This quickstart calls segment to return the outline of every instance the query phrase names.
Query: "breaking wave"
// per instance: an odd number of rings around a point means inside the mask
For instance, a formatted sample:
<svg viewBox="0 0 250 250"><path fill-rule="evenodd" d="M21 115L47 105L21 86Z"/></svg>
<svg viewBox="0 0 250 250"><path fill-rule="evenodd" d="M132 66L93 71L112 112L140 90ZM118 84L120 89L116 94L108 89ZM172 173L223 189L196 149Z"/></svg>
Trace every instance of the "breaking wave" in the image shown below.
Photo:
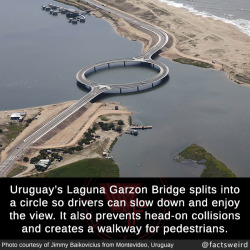
<svg viewBox="0 0 250 250"><path fill-rule="evenodd" d="M167 0L157 0L161 2L167 3L167 4L177 8L183 8L196 15L200 15L200 16L213 18L215 20L219 20L229 24L231 24L235 26L242 32L250 36L250 20L242 19L228 19L223 17L219 17L206 11L199 11L193 7L188 5L185 5L181 3L177 3L173 1ZM243 11L247 11L249 10L241 9ZM233 18L233 15L228 15Z"/></svg>

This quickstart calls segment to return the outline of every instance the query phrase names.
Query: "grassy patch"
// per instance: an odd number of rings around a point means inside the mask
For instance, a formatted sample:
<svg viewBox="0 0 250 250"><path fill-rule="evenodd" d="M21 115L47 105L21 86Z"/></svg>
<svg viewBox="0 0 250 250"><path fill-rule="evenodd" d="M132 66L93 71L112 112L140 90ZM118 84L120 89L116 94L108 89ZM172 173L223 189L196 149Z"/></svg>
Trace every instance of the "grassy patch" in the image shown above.
<svg viewBox="0 0 250 250"><path fill-rule="evenodd" d="M85 178L90 177L119 177L119 169L118 167L113 160L107 159L100 159L96 158L94 159L86 159L67 165L40 175L37 175L37 177L81 177Z"/></svg>
<svg viewBox="0 0 250 250"><path fill-rule="evenodd" d="M8 132L7 130L4 134L6 137L8 142L6 143L8 143L12 140L16 138L23 130L25 128L23 124L21 123L12 123L12 121L8 127L7 125Z"/></svg>
<svg viewBox="0 0 250 250"><path fill-rule="evenodd" d="M115 139L110 146L109 150L111 151L113 148L115 144L118 140L118 138L115 138Z"/></svg>
<svg viewBox="0 0 250 250"><path fill-rule="evenodd" d="M173 59L173 61L184 64L187 64L203 68L213 68L213 65L209 64L210 63L203 62L196 60L194 60L186 58L176 58L178 59Z"/></svg>
<svg viewBox="0 0 250 250"><path fill-rule="evenodd" d="M102 121L108 121L110 119L105 116L106 115L101 115L100 118Z"/></svg>
<svg viewBox="0 0 250 250"><path fill-rule="evenodd" d="M205 165L205 169L201 175L201 177L236 177L236 175L221 162L214 157L203 148L198 146L194 144L192 144L192 145L188 147L178 155L183 158L188 159L195 160L199 165L199 161L201 161L205 159L207 161L204 163L201 165Z"/></svg>
<svg viewBox="0 0 250 250"><path fill-rule="evenodd" d="M8 177L12 177L17 175L25 171L27 168L26 166L19 166L15 168L6 176Z"/></svg>
<svg viewBox="0 0 250 250"><path fill-rule="evenodd" d="M129 125L130 127L132 124L132 117L130 115L128 119Z"/></svg>

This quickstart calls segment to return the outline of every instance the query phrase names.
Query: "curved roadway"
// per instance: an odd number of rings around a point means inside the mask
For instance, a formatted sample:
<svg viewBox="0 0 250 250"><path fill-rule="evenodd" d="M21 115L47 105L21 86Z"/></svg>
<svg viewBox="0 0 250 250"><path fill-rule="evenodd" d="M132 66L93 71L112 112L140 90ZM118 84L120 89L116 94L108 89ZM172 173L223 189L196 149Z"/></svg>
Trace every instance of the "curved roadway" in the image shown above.
<svg viewBox="0 0 250 250"><path fill-rule="evenodd" d="M65 120L82 107L97 96L113 88L133 88L137 86L148 84L158 81L164 78L168 75L169 71L168 67L164 64L160 62L156 62L151 59L152 55L159 51L163 46L165 46L168 40L168 37L166 33L142 21L137 20L133 17L122 12L108 7L101 4L95 1L90 0L89 3L103 9L128 21L134 24L139 26L144 29L152 32L158 36L158 42L147 51L139 56L129 59L124 59L108 61L87 67L78 72L76 77L79 82L86 85L91 87L91 91L86 95L78 101L68 108L61 113L28 137L20 143L13 149L5 160L1 163L0 168L0 176L5 176L8 170L9 170L16 160L20 159L23 155L25 150L54 128ZM125 62L123 61L136 62L141 62L148 63L152 65L156 65L160 69L158 74L154 77L143 82L131 83L125 84L127 85L121 84L103 85L99 83L92 82L85 77L85 73L89 70L97 65L100 65L110 63Z"/></svg>
<svg viewBox="0 0 250 250"><path fill-rule="evenodd" d="M156 65L159 69L159 73L154 77L150 79L147 79L144 81L122 84L118 84L120 83L109 85L112 89L119 88L119 89L126 88L126 89L130 88L134 88L147 85L150 85L167 77L169 72L168 67L164 63L158 62L153 61L151 57L167 44L168 40L168 35L164 31L160 30L153 26L145 22L138 20L123 12L116 10L98 2L93 0L89 0L88 3L96 6L97 7L109 12L120 17L133 24L138 26L146 31L149 31L157 35L158 39L157 43L144 53L138 56L128 59L121 59L105 61L100 63L94 64L90 66L84 68L79 71L76 76L78 82L86 86L93 87L101 84L90 80L85 75L90 71L94 69L95 71L98 66L109 65L113 63L130 62L138 62L147 63L152 65Z"/></svg>
<svg viewBox="0 0 250 250"><path fill-rule="evenodd" d="M84 68L77 73L76 78L78 82L86 86L93 87L98 86L100 83L89 80L86 76L89 72L93 70L94 68L101 67L104 65L127 63L147 63L151 65L153 65L154 68L158 68L159 70L158 74L151 78L143 81L129 83L123 84L119 83L105 84L107 85L112 89L133 89L137 87L148 85L150 85L163 79L168 76L169 71L168 67L164 64L160 62L156 62L151 59L146 60L144 59L132 58L130 59L121 59L106 61L89 66Z"/></svg>

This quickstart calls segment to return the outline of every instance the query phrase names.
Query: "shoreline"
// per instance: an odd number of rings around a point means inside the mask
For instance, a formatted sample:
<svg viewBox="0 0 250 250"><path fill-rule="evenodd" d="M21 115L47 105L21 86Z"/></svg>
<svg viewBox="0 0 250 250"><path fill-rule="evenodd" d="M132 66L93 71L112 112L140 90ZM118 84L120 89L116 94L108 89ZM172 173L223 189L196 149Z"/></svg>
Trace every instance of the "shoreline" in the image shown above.
<svg viewBox="0 0 250 250"><path fill-rule="evenodd" d="M182 9L186 10L191 13L198 16L202 16L204 18L211 18L214 20L218 20L224 22L222 23L230 24L237 28L238 30L247 35L250 36L250 31L248 30L246 31L243 27L238 24L237 23L237 19L241 18L243 21L248 22L250 21L244 18L239 17L236 19L229 19L219 15L208 12L203 10L199 10L194 7L189 6L184 4L181 4L182 6L179 4L173 1L174 2L167 1L169 2L166 2L163 0L155 0L159 2L164 2L168 5L173 7Z"/></svg>
<svg viewBox="0 0 250 250"><path fill-rule="evenodd" d="M250 81L250 37L237 29L234 25L225 23L219 20L215 20L210 17L204 17L193 14L187 10L171 6L165 3L160 2L156 5L154 0L126 0L123 2L116 0L111 3L106 0L99 0L100 3L107 4L109 7L118 9L165 31L170 36L170 41L160 54L160 56L171 59L185 58L210 64L214 69L224 71L229 79L239 84L249 87ZM153 38L150 34L131 25L123 19L108 15L105 11L97 9L84 3L80 3L75 0L56 0L59 2L80 7L87 7L92 10L92 14L109 22L118 34L134 41L139 41L143 43L143 52L153 43Z"/></svg>

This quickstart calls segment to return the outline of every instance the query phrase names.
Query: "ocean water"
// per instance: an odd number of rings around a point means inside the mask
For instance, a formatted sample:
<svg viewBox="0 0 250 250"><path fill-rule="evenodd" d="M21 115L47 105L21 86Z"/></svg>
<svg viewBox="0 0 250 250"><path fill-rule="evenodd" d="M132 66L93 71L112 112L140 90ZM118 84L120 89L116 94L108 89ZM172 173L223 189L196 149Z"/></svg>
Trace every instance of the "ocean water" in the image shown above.
<svg viewBox="0 0 250 250"><path fill-rule="evenodd" d="M216 20L220 20L226 23L234 24L238 29L242 32L250 36L250 0L173 0L154 0L157 1L164 2L172 6L179 8L183 8L197 15L200 15L204 17L210 17Z"/></svg>

